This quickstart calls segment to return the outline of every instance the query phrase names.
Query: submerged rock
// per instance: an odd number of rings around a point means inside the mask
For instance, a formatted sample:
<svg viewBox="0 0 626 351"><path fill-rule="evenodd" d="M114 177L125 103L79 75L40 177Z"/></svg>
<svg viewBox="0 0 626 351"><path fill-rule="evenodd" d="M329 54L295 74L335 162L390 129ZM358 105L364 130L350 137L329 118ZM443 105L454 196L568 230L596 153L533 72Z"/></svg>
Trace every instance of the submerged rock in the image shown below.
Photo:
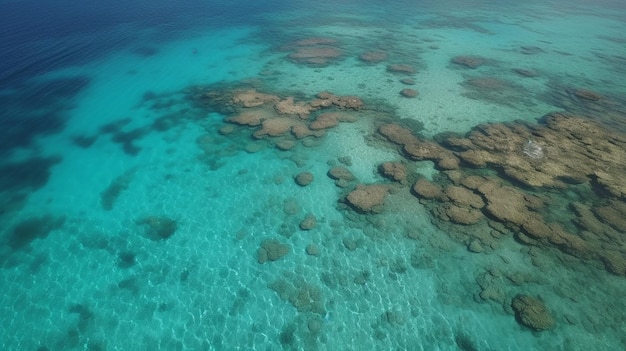
<svg viewBox="0 0 626 351"><path fill-rule="evenodd" d="M282 243L277 240L273 239L267 239L262 242L260 247L257 252L257 258L259 263L262 264L268 261L275 261L286 255L290 252L290 246Z"/></svg>
<svg viewBox="0 0 626 351"><path fill-rule="evenodd" d="M308 244L305 250L308 255L315 256L319 256L320 254L320 250L318 246L314 244Z"/></svg>
<svg viewBox="0 0 626 351"><path fill-rule="evenodd" d="M481 57L475 56L457 56L452 59L452 63L463 66L468 68L473 69L477 68L485 63L485 59Z"/></svg>
<svg viewBox="0 0 626 351"><path fill-rule="evenodd" d="M314 178L313 174L309 172L302 172L295 176L295 181L298 185L302 186L306 186L313 182Z"/></svg>
<svg viewBox="0 0 626 351"><path fill-rule="evenodd" d="M414 74L416 71L414 67L408 64L392 64L387 66L387 71L394 73L409 74Z"/></svg>
<svg viewBox="0 0 626 351"><path fill-rule="evenodd" d="M518 322L537 331L541 331L550 329L555 326L555 321L553 317L542 302L538 299L527 295L518 294L513 300L511 305L515 312Z"/></svg>
<svg viewBox="0 0 626 351"><path fill-rule="evenodd" d="M305 230L310 230L316 227L317 223L317 221L316 217L312 214L307 214L303 220L301 221L299 225L300 229Z"/></svg>
<svg viewBox="0 0 626 351"><path fill-rule="evenodd" d="M468 250L475 253L480 253L485 251L484 247L482 246L478 240L472 240L468 246ZM482 294L481 292L481 297L484 298Z"/></svg>
<svg viewBox="0 0 626 351"><path fill-rule="evenodd" d="M42 239L48 236L50 232L60 229L65 222L65 217L63 216L56 217L51 215L44 215L39 217L32 217L21 221L14 226L9 233L6 238L2 238L2 243L3 245L5 240L7 245L14 249L20 249L26 246L36 239Z"/></svg>
<svg viewBox="0 0 626 351"><path fill-rule="evenodd" d="M615 250L611 250L603 254L601 259L605 264L607 270L612 273L616 275L622 276L626 276L626 257L619 252Z"/></svg>
<svg viewBox="0 0 626 351"><path fill-rule="evenodd" d="M328 175L331 178L335 180L341 180L352 181L356 179L354 175L347 168L337 166L339 167L334 167L329 170Z"/></svg>
<svg viewBox="0 0 626 351"><path fill-rule="evenodd" d="M360 185L346 196L347 203L359 211L364 212L380 212L380 206L384 204L384 199L389 191L389 186L376 184L374 185Z"/></svg>
<svg viewBox="0 0 626 351"><path fill-rule="evenodd" d="M296 278L290 279L292 280L280 279L268 284L268 287L277 293L281 300L289 303L301 313L310 313L322 315L326 312L324 306L324 301L321 289L317 286Z"/></svg>
<svg viewBox="0 0 626 351"><path fill-rule="evenodd" d="M101 204L104 210L108 211L112 210L115 203L122 193L128 189L131 182L135 172L135 168L125 172L119 176L114 179L110 184L101 194Z"/></svg>
<svg viewBox="0 0 626 351"><path fill-rule="evenodd" d="M574 95L579 98L585 100L593 101L597 101L601 99L602 97L601 95L597 93L590 90L584 89L575 89L573 92Z"/></svg>
<svg viewBox="0 0 626 351"><path fill-rule="evenodd" d="M435 183L431 182L424 178L420 178L413 186L412 190L418 197L427 199L431 199L440 198L443 194L442 187Z"/></svg>
<svg viewBox="0 0 626 351"><path fill-rule="evenodd" d="M167 239L172 236L175 232L177 228L177 222L170 218L163 216L149 216L144 218L143 218L136 221L137 224L145 227L145 236L152 240L163 240Z"/></svg>
<svg viewBox="0 0 626 351"><path fill-rule="evenodd" d="M530 78L538 76L540 74L536 71L531 69L515 68L513 71L523 77L528 77Z"/></svg>
<svg viewBox="0 0 626 351"><path fill-rule="evenodd" d="M378 168L380 173L385 177L391 180L398 182L405 182L407 177L407 170L403 163L397 162L383 162Z"/></svg>
<svg viewBox="0 0 626 351"><path fill-rule="evenodd" d="M483 213L480 211L472 208L464 207L457 205L453 203L444 203L435 210L435 214L441 219L445 221L449 221L458 224L467 225L477 224L480 220L484 218Z"/></svg>
<svg viewBox="0 0 626 351"><path fill-rule="evenodd" d="M381 51L369 51L360 55L359 58L362 61L366 63L373 64L381 62L386 60L388 56L385 52Z"/></svg>
<svg viewBox="0 0 626 351"><path fill-rule="evenodd" d="M313 66L325 66L336 60L342 56L342 51L339 49L337 40L330 38L308 38L297 41L288 47L292 52L287 56L291 61L298 64L303 64Z"/></svg>
<svg viewBox="0 0 626 351"><path fill-rule="evenodd" d="M381 125L378 129L378 133L391 142L403 146L404 155L413 160L431 160L436 162L438 167L442 169L454 169L459 167L459 159L450 151L431 141L425 140L418 138L408 129L398 124L393 123Z"/></svg>
<svg viewBox="0 0 626 351"><path fill-rule="evenodd" d="M419 93L415 90L413 89L402 89L400 93L403 97L410 98L416 97L418 94Z"/></svg>

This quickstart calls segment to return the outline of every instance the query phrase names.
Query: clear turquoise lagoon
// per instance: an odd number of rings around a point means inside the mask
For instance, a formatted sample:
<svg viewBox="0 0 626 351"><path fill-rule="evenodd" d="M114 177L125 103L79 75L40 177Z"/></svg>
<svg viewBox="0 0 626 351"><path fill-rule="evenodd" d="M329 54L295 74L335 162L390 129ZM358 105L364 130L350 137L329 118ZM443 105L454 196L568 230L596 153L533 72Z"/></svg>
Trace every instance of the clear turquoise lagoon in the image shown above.
<svg viewBox="0 0 626 351"><path fill-rule="evenodd" d="M621 1L371 1L277 1L246 2L207 0L106 2L2 0L0 24L0 350L530 350L625 350L626 342L626 7Z"/></svg>

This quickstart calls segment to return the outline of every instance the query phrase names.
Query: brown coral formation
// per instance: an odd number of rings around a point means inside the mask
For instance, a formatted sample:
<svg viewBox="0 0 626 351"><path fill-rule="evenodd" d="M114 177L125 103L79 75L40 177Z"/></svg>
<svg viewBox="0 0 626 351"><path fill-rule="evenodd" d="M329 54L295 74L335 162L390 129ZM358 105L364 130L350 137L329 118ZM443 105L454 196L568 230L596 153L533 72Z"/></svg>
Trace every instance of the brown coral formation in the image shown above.
<svg viewBox="0 0 626 351"><path fill-rule="evenodd" d="M357 110L361 109L364 105L363 101L359 97L355 96L337 96L331 93L327 92L322 92L317 94L315 99L310 103L312 107L319 108L334 106L343 109L348 109Z"/></svg>
<svg viewBox="0 0 626 351"><path fill-rule="evenodd" d="M555 321L553 317L542 302L538 299L527 295L523 295L519 294L514 298L511 305L515 311L516 317L521 324L538 331L550 329L555 326Z"/></svg>
<svg viewBox="0 0 626 351"><path fill-rule="evenodd" d="M448 136L439 140L454 156L459 158L467 168L461 167L454 171L446 172L447 178L443 180L444 186L420 178L412 188L414 194L430 207L434 215L443 221L466 225L471 225L486 219L491 223L504 224L523 244L558 248L563 252L581 259L599 261L611 272L618 275L626 275L626 243L622 233L626 231L626 187L619 176L626 173L626 138L587 119L554 112L544 117L543 124L531 126L524 124L491 124L478 126L464 137ZM537 196L531 189L570 188L586 188L586 196L568 204L574 215L570 222L559 222L548 216L550 201L562 201L554 192ZM419 145L410 133L395 126L382 126L378 131L389 140L400 145ZM476 168L491 168L499 171L497 176L473 176ZM410 153L403 149L416 160L415 152Z"/></svg>
<svg viewBox="0 0 626 351"><path fill-rule="evenodd" d="M453 58L451 62L455 64L463 66L467 68L473 69L477 68L485 63L485 59L481 57L475 56L457 56Z"/></svg>
<svg viewBox="0 0 626 351"><path fill-rule="evenodd" d="M335 114L331 113L324 113L326 114L322 114L317 118L310 124L309 128L313 130L319 130L326 129L337 126L339 123L339 121Z"/></svg>
<svg viewBox="0 0 626 351"><path fill-rule="evenodd" d="M251 107L255 107L263 105L267 103L276 103L279 99L277 96L258 92L253 89L236 92L232 99L234 103L242 106L247 108Z"/></svg>
<svg viewBox="0 0 626 351"><path fill-rule="evenodd" d="M360 185L346 196L346 201L350 206L359 211L369 213L381 211L381 207L384 203L384 199L389 191L389 187L385 185L376 184L372 185Z"/></svg>
<svg viewBox="0 0 626 351"><path fill-rule="evenodd" d="M395 144L402 146L404 152L410 159L417 160L432 160L442 169L454 169L459 167L459 159L450 151L431 141L424 140L420 139L413 135L411 131L397 124L385 124L378 127L378 132L389 141Z"/></svg>
<svg viewBox="0 0 626 351"><path fill-rule="evenodd" d="M453 223L464 225L470 225L478 223L482 219L485 217L483 215L480 211L470 207L466 207L452 203L453 202L447 202L440 206L434 211L435 215L441 219L445 221L449 221Z"/></svg>
<svg viewBox="0 0 626 351"><path fill-rule="evenodd" d="M407 176L407 170L404 164L397 162L383 162L379 167L379 172L385 177L391 180L402 183L406 182Z"/></svg>
<svg viewBox="0 0 626 351"><path fill-rule="evenodd" d="M288 56L289 59L295 63L313 66L325 66L342 56L342 52L337 46L338 42L331 38L308 38L296 42L289 46L290 51L292 51Z"/></svg>
<svg viewBox="0 0 626 351"><path fill-rule="evenodd" d="M418 92L416 90L412 89L402 89L400 93L403 97L409 98L413 98L417 96L418 94Z"/></svg>
<svg viewBox="0 0 626 351"><path fill-rule="evenodd" d="M275 103L274 107L279 114L297 115L302 119L307 119L309 115L315 108L304 102L295 102L293 97L288 97Z"/></svg>
<svg viewBox="0 0 626 351"><path fill-rule="evenodd" d="M362 61L369 64L373 64L381 62L386 60L388 56L385 52L381 51L369 51L360 55L359 58Z"/></svg>
<svg viewBox="0 0 626 351"><path fill-rule="evenodd" d="M621 162L626 156L626 138L602 129L592 121L559 113L553 113L545 117L545 125L534 126L498 124L482 125L475 128L466 139L451 138L446 142L462 150L456 153L463 161L475 167L484 167L488 165L502 168L503 172L508 178L529 186L538 187L564 187L568 184L590 181L598 182L600 187L617 197L625 197L626 189L616 179L626 170L626 166ZM531 141L542 149L542 157L538 159L527 153L525 147Z"/></svg>
<svg viewBox="0 0 626 351"><path fill-rule="evenodd" d="M446 222L451 222L456 224L467 225L475 224L485 218L482 209L485 205L483 199L479 194L468 188L463 186L449 185L444 189L440 185L421 178L412 186L413 193L419 198L429 200L436 199L438 205L432 208L434 214L440 219Z"/></svg>
<svg viewBox="0 0 626 351"><path fill-rule="evenodd" d="M330 169L328 173L329 177L335 180L341 180L352 181L356 179L354 176L347 168L338 166Z"/></svg>
<svg viewBox="0 0 626 351"><path fill-rule="evenodd" d="M480 209L485 206L485 205L481 196L466 188L461 186L450 185L445 188L443 195L451 202L463 207L469 207L477 209Z"/></svg>
<svg viewBox="0 0 626 351"><path fill-rule="evenodd" d="M417 71L415 69L412 65L406 64L392 64L387 66L387 71L394 73L405 74L413 74Z"/></svg>
<svg viewBox="0 0 626 351"><path fill-rule="evenodd" d="M281 150L288 150L294 148L299 140L309 137L319 138L325 135L326 130L344 122L354 122L358 118L355 111L362 109L364 105L363 101L357 96L338 96L328 92L322 92L309 100L297 100L292 96L283 97L262 92L254 88L249 87L225 89L218 85L216 88L194 87L188 89L191 99L200 107L207 109L213 109L227 116L224 121L237 125L254 128L252 136L257 139L274 138L271 143ZM224 131L223 135L233 134L236 130L232 126L228 129L221 127ZM313 113L316 117L312 118Z"/></svg>
<svg viewBox="0 0 626 351"><path fill-rule="evenodd" d="M356 116L349 114L342 113L338 112L333 112L331 113L323 113L318 116L315 120L310 123L309 128L316 131L319 130L331 128L338 125L341 122L352 122L356 120Z"/></svg>
<svg viewBox="0 0 626 351"><path fill-rule="evenodd" d="M303 122L296 119L285 117L274 117L276 118L265 119L261 124L261 128L254 132L254 137L259 138L266 136L274 137L286 134L291 132L294 127L300 126L304 126Z"/></svg>
<svg viewBox="0 0 626 351"><path fill-rule="evenodd" d="M440 198L443 194L441 186L435 183L431 182L424 178L420 178L413 186L412 191L419 197L427 199L436 199Z"/></svg>

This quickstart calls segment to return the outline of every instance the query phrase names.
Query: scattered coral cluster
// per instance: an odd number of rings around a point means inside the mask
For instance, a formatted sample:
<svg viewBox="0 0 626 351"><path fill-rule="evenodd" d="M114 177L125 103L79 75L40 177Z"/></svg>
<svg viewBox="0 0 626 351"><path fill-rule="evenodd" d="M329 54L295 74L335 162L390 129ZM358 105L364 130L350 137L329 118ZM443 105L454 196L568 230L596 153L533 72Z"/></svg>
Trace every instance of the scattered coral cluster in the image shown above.
<svg viewBox="0 0 626 351"><path fill-rule="evenodd" d="M280 51L288 52L286 57L290 62L311 67L325 67L341 60L347 57L349 50L343 49L343 43L339 40L333 38L323 37L311 37L294 41L280 47ZM403 62L399 63L388 63L386 67L389 73L403 77L400 81L406 85L414 85L417 83L411 77L418 73L415 65ZM374 65L390 61L395 61L388 53L382 50L368 50L358 55L358 60L366 65ZM407 98L414 98L420 94L416 89L410 88L406 88L399 91L400 96Z"/></svg>
<svg viewBox="0 0 626 351"><path fill-rule="evenodd" d="M394 116L381 114L380 118L369 116L373 132L367 139L374 146L390 147L397 150L402 161L392 160L378 164L376 170L383 181L366 184L360 183L350 170L348 159L343 165L331 164L327 175L342 192L339 201L351 209L345 214L374 215L385 211L386 198L402 191L410 192L432 212L436 226L445 227L452 238L463 242L469 251L476 253L497 251L502 237L513 235L520 244L561 253L605 268L616 275L626 276L626 242L623 235L626 230L626 187L619 177L626 173L626 138L587 118L561 113L545 115L536 125L523 122L480 124L465 135L447 133L428 139L417 135L419 129ZM242 130L254 139L269 141L281 150L288 150L307 140L322 138L328 130L342 123L358 121L370 108L358 97L322 92L311 98L273 94L248 86L226 88L212 87L193 87L187 92L197 106L223 113L226 124L219 129L223 136ZM506 294L486 284L479 296L484 299L498 301L523 324L534 330L544 330L554 327L554 318L540 300L528 295L505 298ZM290 252L289 245L273 239L262 241L257 254L258 263L276 261ZM418 175L413 166L422 161L431 161L440 172L432 181ZM451 62L473 70L487 61L477 57L457 57ZM293 181L302 188L314 182L312 173L304 171L294 175ZM303 231L312 230L318 225L314 214L308 214L296 225ZM407 65L388 65L387 70L393 74L413 74L413 68ZM360 57L365 63L374 64L385 60L386 56L371 52ZM500 81L484 79L468 83L498 90ZM300 309L298 287L284 297ZM309 244L304 253L315 257L321 254L319 245ZM359 241L344 237L343 244L349 250L356 250ZM335 45L329 41L301 43L298 47ZM280 294L289 286L277 281L272 288ZM593 93L580 92L578 97L597 102ZM569 210L569 217L554 215L562 209ZM306 50L295 56L304 58ZM416 206L414 201L405 206Z"/></svg>
<svg viewBox="0 0 626 351"><path fill-rule="evenodd" d="M297 99L293 96L283 97L258 91L249 87L238 89L222 89L211 87L194 87L191 91L191 97L197 105L205 107L214 107L228 116L225 121L231 124L252 129L252 136L256 139L270 138L279 149L286 150L296 147L298 141L308 137L317 138L324 136L327 130L334 127L343 122L354 122L359 118L357 113L364 105L361 99L355 96L337 96L328 92L321 92L312 99ZM234 133L234 129L225 127L219 130L223 134Z"/></svg>
<svg viewBox="0 0 626 351"><path fill-rule="evenodd" d="M325 66L332 62L341 58L343 54L338 41L331 38L316 37L312 38L302 39L288 45L283 49L291 52L287 57L295 63L316 66Z"/></svg>
<svg viewBox="0 0 626 351"><path fill-rule="evenodd" d="M376 133L410 162L430 160L447 176L434 183L423 178L411 184L411 191L423 200L439 220L464 225L473 225L483 221L502 224L524 244L555 247L566 253L582 259L602 262L610 272L626 276L626 249L619 233L626 229L624 221L626 189L619 175L626 173L626 139L587 119L554 112L544 117L540 124L500 123L479 125L465 136L447 134L430 140L419 137L408 127L400 123L381 123ZM314 99L299 99L271 94L248 88L232 89L217 89L196 86L192 91L192 99L200 106L218 105L227 114L226 122L250 129L253 138L271 138L282 150L296 145L297 141L308 137L319 138L329 129L343 122L355 121L364 104L357 96L337 96L327 92L319 93ZM346 167L337 166L329 170L329 176L341 187L347 190L343 201L359 213L374 213L382 211L385 197L395 188L388 184L354 184L355 178ZM580 196L568 205L576 216L568 223L561 223L546 216L551 203L559 200L556 193L541 190L573 188L584 186L592 196ZM408 185L407 170L401 162L390 162L379 165L380 175L399 185ZM312 174L304 172L294 179L302 187L312 182ZM454 58L453 63L477 65L478 59ZM315 222L310 218L302 222L302 228L309 228ZM395 67L391 70L403 72L410 67Z"/></svg>

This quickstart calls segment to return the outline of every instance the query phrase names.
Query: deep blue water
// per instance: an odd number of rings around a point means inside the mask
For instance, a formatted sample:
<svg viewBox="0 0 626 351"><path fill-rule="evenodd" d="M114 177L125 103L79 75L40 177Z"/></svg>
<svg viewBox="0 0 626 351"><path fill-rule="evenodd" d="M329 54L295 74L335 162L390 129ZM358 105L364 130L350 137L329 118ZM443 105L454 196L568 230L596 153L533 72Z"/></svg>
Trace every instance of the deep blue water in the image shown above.
<svg viewBox="0 0 626 351"><path fill-rule="evenodd" d="M29 79L45 72L61 67L88 62L116 50L133 45L138 45L142 41L155 42L174 39L179 32L192 29L196 26L206 26L212 23L216 26L227 25L245 19L245 12L240 16L228 16L229 12L223 5L197 1L184 1L174 4L170 2L158 2L128 1L121 5L113 3L104 3L88 4L77 1L44 2L38 1L7 1L0 16L0 29L2 52L0 67L0 85L6 88L22 85ZM147 27L154 29L154 33L150 37L138 38L132 35L133 29L141 29Z"/></svg>
<svg viewBox="0 0 626 351"><path fill-rule="evenodd" d="M268 9L263 6L252 4L245 7L227 2L180 1L174 4L168 1L128 1L121 5L109 2L89 4L78 1L5 1L0 16L0 103L3 107L0 113L0 154L5 155L16 147L28 147L36 136L60 132L65 123L67 109L71 107L73 98L90 83L90 76L75 76L38 80L38 77L58 69L88 63L120 50L131 49L139 55L149 56L155 54L160 43L172 41L191 32L253 23L252 15Z"/></svg>

